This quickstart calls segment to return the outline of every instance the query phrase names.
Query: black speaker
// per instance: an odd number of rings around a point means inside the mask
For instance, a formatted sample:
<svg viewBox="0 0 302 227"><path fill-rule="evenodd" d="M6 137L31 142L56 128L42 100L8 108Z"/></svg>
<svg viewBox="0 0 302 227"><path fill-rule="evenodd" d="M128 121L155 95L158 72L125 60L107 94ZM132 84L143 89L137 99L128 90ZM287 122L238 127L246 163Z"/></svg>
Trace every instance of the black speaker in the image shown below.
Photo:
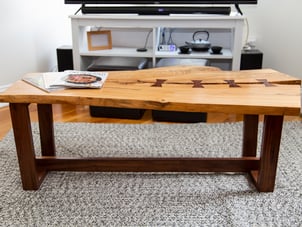
<svg viewBox="0 0 302 227"><path fill-rule="evenodd" d="M56 49L57 55L57 59L58 71L61 72L59 71L69 70L73 70L73 60L72 47L70 46L62 46Z"/></svg>
<svg viewBox="0 0 302 227"><path fill-rule="evenodd" d="M241 55L241 61L240 68L241 70L256 69L260 69L262 68L263 54L262 52L256 49L251 49L253 50L242 50Z"/></svg>

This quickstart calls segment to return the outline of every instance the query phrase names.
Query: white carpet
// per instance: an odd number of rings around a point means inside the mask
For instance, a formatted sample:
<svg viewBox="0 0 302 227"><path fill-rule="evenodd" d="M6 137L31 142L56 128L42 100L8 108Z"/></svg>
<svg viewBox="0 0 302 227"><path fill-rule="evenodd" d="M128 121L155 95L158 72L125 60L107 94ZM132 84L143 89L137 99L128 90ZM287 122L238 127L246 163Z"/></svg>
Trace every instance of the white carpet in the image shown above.
<svg viewBox="0 0 302 227"><path fill-rule="evenodd" d="M12 132L7 135L0 143L0 226L7 226L292 226L301 226L302 220L302 122L285 122L283 131L275 191L271 193L258 193L246 174L205 174L199 173L183 174L105 173L54 172L49 174L39 191L22 191ZM58 154L86 156L208 156L240 156L241 152L242 123L224 124L162 124L140 125L103 124L67 123L59 123L55 124ZM39 149L36 125L34 131L36 147Z"/></svg>

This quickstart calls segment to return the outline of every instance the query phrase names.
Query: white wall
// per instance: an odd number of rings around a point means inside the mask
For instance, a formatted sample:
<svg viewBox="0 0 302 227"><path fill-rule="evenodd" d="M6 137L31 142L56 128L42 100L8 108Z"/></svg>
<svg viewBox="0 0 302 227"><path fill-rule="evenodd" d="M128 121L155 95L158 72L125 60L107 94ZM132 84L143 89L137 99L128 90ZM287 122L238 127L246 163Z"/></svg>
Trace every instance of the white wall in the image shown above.
<svg viewBox="0 0 302 227"><path fill-rule="evenodd" d="M1 33L0 40L0 86L10 83L20 78L23 74L28 72L47 71L53 70L56 66L56 48L65 44L71 44L71 27L68 15L75 13L75 5L69 6L64 5L64 0L12 0L6 1L0 0L0 7L1 11L0 16Z"/></svg>
<svg viewBox="0 0 302 227"><path fill-rule="evenodd" d="M74 13L79 6L75 5L64 5L64 0L11 0L9 1L0 1L1 12L0 17L1 32L0 41L0 48L1 52L0 59L0 87L13 82L21 77L24 73L42 71L52 71L56 66L56 48L62 45L66 45L71 44L71 28L68 16ZM302 0L258 0L258 6L241 6L242 10L248 19L250 27L250 39L256 39L257 48L264 52L264 57L263 68L272 68L288 74L302 78L302 62L300 58L302 51Z"/></svg>
<svg viewBox="0 0 302 227"><path fill-rule="evenodd" d="M288 74L302 78L302 63L301 59L302 47L302 0L288 0L284 1L278 0L258 0L258 6L241 6L241 7L248 19L250 27L250 38L256 38L257 47L264 53L263 67L268 68L272 68Z"/></svg>

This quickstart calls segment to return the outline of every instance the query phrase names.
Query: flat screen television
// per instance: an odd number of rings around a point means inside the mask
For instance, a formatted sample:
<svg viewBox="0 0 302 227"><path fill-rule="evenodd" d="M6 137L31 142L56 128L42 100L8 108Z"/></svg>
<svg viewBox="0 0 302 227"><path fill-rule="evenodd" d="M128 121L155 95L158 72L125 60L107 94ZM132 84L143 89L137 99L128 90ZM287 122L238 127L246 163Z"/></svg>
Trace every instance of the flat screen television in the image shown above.
<svg viewBox="0 0 302 227"><path fill-rule="evenodd" d="M242 14L239 7L240 4L257 4L257 0L65 0L65 4L80 4L82 5L81 9L83 13L134 13L142 15L156 14L158 15L181 14L196 14L200 13L213 14L230 14L230 7L224 5L230 5L235 4L238 11Z"/></svg>

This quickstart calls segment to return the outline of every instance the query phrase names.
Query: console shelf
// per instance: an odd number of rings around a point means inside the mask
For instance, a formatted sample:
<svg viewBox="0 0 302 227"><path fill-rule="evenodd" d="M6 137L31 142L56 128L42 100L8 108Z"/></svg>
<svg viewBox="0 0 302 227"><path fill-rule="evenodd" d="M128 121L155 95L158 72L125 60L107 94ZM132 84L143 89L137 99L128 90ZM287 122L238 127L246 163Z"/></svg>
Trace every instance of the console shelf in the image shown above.
<svg viewBox="0 0 302 227"><path fill-rule="evenodd" d="M149 59L151 67L154 67L160 58L194 58L209 59L214 66L216 61L228 62L230 70L239 70L242 44L242 35L243 31L244 17L236 14L227 15L189 15L151 16L115 14L116 15L100 14L90 14L86 15L76 15L70 16L72 25L73 58L75 70L86 70L87 66L97 57L104 57L108 56L113 57L140 57ZM172 52L164 51L158 51L158 46L162 43L163 35L163 29L173 34L173 43L177 46L185 45L185 41L191 41L193 32L200 30L207 30L210 34L209 41L214 45L218 45L223 46L222 54L217 55L209 53L211 51L203 52L193 51L189 54L180 54L178 49ZM88 51L87 37L86 33L94 28L105 30L110 30L112 35L112 49L93 51ZM146 44L147 51L138 53L137 48L142 48ZM165 37L166 41L170 37Z"/></svg>
<svg viewBox="0 0 302 227"><path fill-rule="evenodd" d="M118 47L113 47L112 49L96 51L84 51L79 53L81 57L82 56L116 56L135 57L143 57L152 58L153 56L153 51L150 47L146 52L138 52L137 53L136 48Z"/></svg>
<svg viewBox="0 0 302 227"><path fill-rule="evenodd" d="M158 51L155 53L156 57L161 58L172 58L170 57L177 58L196 58L215 59L232 59L233 57L232 51L229 49L223 49L221 52L221 54L211 54L210 51L204 52L192 51L188 54L182 54L178 51L174 52L164 52Z"/></svg>

